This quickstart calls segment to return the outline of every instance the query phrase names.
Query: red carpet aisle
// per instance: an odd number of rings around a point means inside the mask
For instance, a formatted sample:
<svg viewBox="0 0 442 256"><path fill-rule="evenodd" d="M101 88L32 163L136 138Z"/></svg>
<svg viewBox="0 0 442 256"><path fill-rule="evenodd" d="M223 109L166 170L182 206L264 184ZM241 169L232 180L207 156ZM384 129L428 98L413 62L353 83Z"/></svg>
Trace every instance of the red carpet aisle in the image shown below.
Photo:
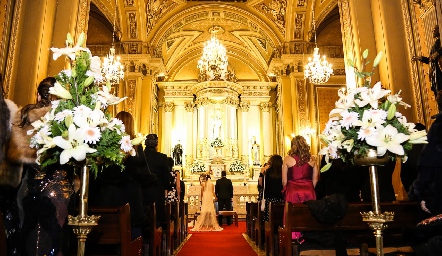
<svg viewBox="0 0 442 256"><path fill-rule="evenodd" d="M191 235L189 239L178 253L177 256L193 256L204 255L223 256L227 255L232 256L236 255L247 256L256 256L257 254L250 246L243 236L242 234L246 232L246 223L242 220L237 228L234 224L230 226L223 225L224 230L220 232L191 232L190 230Z"/></svg>

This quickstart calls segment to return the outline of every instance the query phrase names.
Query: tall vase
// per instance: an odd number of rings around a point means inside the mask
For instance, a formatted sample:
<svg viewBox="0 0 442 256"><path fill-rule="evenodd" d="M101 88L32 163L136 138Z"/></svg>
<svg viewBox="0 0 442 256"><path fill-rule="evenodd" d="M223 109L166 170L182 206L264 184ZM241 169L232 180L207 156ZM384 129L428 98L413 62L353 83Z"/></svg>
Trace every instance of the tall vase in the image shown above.
<svg viewBox="0 0 442 256"><path fill-rule="evenodd" d="M81 167L81 183L80 194L79 211L79 215L74 217L70 215L68 217L69 225L73 226L73 232L77 235L78 243L77 256L85 256L85 245L87 237L91 230L93 226L97 225L97 222L100 217L95 215L89 216L87 215L88 207L88 196L89 184L90 168L87 164Z"/></svg>
<svg viewBox="0 0 442 256"><path fill-rule="evenodd" d="M387 228L386 222L393 221L394 216L394 212L388 212L382 213L380 207L379 187L377 171L377 166L382 166L386 164L391 160L387 154L381 157L377 157L377 151L373 149L369 149L366 156L355 156L354 159L356 165L369 167L372 205L373 210L367 213L361 212L362 217L363 221L367 222L370 228L374 230L374 234L376 239L376 248L378 256L383 256L383 230Z"/></svg>

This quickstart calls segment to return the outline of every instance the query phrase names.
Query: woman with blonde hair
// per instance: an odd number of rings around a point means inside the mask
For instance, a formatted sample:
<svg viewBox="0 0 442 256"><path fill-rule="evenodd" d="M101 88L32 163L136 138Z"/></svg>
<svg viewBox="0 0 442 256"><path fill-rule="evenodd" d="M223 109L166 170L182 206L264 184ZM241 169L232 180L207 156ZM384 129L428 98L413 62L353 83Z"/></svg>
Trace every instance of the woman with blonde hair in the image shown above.
<svg viewBox="0 0 442 256"><path fill-rule="evenodd" d="M282 170L282 182L285 201L291 203L302 203L309 200L315 200L316 198L315 189L314 189L319 178L319 172L316 160L310 153L310 147L303 136L298 135L293 138L291 142L291 147L283 161ZM301 234L298 232L292 232L292 239L296 239L301 240Z"/></svg>

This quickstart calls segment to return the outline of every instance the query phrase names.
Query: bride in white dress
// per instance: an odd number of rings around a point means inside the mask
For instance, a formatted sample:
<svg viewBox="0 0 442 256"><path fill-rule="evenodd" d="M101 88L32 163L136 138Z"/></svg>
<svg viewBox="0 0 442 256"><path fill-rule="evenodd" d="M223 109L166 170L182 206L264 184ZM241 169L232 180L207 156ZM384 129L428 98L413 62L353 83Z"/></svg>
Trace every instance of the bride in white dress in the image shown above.
<svg viewBox="0 0 442 256"><path fill-rule="evenodd" d="M202 177L201 187L202 202L200 215L198 217L195 225L191 231L220 231L224 229L219 226L217 219L213 198L215 196L214 191L214 186L211 181L210 175L206 175Z"/></svg>

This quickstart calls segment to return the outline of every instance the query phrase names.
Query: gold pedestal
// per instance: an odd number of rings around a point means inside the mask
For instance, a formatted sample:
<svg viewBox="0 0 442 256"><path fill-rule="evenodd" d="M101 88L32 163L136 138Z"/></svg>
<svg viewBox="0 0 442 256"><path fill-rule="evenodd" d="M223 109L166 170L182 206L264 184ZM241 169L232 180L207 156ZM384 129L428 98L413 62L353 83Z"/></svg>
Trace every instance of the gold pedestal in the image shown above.
<svg viewBox="0 0 442 256"><path fill-rule="evenodd" d="M376 248L378 256L383 256L383 230L387 228L387 222L393 221L394 216L394 212L389 212L381 213L380 205L379 192L378 178L377 173L377 166L382 166L390 161L389 157L386 153L383 157L378 157L376 150L369 149L366 156L356 156L354 159L356 165L363 166L369 166L372 205L373 211L366 213L361 213L364 222L368 222L369 227L374 230L374 234L376 239Z"/></svg>
<svg viewBox="0 0 442 256"><path fill-rule="evenodd" d="M85 245L87 237L93 226L97 225L97 222L100 217L95 215L89 216L87 215L88 207L88 200L89 178L89 166L83 166L81 169L81 179L80 202L80 206L79 204L80 211L78 216L68 216L68 224L73 226L73 231L77 236L78 241L77 256L85 256Z"/></svg>

